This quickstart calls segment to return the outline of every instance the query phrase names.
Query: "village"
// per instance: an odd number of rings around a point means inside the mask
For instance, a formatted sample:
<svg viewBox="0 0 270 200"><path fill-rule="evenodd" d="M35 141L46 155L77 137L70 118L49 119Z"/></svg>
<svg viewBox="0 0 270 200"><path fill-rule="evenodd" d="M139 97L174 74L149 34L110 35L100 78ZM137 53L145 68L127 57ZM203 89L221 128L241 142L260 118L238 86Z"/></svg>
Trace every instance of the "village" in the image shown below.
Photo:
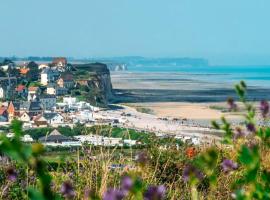
<svg viewBox="0 0 270 200"><path fill-rule="evenodd" d="M13 119L17 119L23 122L23 130L29 130L50 127L54 129L44 137L38 138L38 141L48 146L81 146L86 143L97 146L131 146L140 144L140 142L135 140L91 134L85 135L77 135L73 137L64 136L56 129L59 127L68 127L72 128L77 124L82 124L86 127L107 125L108 126L134 130L145 133L147 132L154 133L159 137L165 137L167 134L183 141L190 141L194 144L199 144L204 141L220 140L211 134L212 130L206 127L196 127L184 124L174 120L160 119L152 115L138 112L134 109L123 105L115 105L116 108L106 108L97 106L97 103L90 103L77 94L81 89L80 84L87 81L84 79L75 79L72 70L72 65L68 63L66 58L55 58L51 63L43 64L45 63L25 62L18 64L11 61L5 61L0 67L0 96L0 123L1 127L8 127ZM30 135L26 135L21 139L25 142L33 142L34 140ZM7 137L13 137L13 133L8 133ZM98 98L95 95L94 99Z"/></svg>
<svg viewBox="0 0 270 200"><path fill-rule="evenodd" d="M52 63L46 64L38 64L34 62L16 64L11 61L6 61L0 66L1 74L7 75L0 77L0 125L3 127L8 127L13 119L17 119L23 122L23 127L25 130L37 128L67 126L72 127L78 123L90 126L96 124L107 125L118 124L120 119L110 119L102 117L94 116L94 113L99 111L100 107L95 107L84 101L78 101L76 96L71 96L72 91L76 86L80 80L75 82L66 58L55 58ZM126 144L129 145L135 145L137 141L127 140L123 140L120 138L113 138L93 135L70 137L62 135L55 129L45 138L40 138L39 141L46 145L53 146L80 146L84 143L98 145L113 146ZM22 139L25 142L34 142L30 135L25 135ZM13 133L8 133L6 137L13 137Z"/></svg>

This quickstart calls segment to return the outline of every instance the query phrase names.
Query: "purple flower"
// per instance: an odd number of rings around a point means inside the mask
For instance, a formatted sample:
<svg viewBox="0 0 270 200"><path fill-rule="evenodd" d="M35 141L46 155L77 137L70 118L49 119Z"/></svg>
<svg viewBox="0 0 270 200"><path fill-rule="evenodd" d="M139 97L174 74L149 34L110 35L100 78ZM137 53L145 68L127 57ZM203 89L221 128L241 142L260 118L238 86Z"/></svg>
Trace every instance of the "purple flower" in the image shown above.
<svg viewBox="0 0 270 200"><path fill-rule="evenodd" d="M161 200L165 198L166 189L164 185L159 185L161 186L149 186L147 190L144 195L144 200Z"/></svg>
<svg viewBox="0 0 270 200"><path fill-rule="evenodd" d="M13 182L16 181L18 174L14 168L10 167L11 168L8 168L6 172L7 176L7 178L8 180Z"/></svg>
<svg viewBox="0 0 270 200"><path fill-rule="evenodd" d="M147 153L145 152L140 152L137 156L136 154L135 160L140 164L146 164L147 163L149 159Z"/></svg>
<svg viewBox="0 0 270 200"><path fill-rule="evenodd" d="M67 198L73 198L75 197L75 193L74 189L72 185L69 181L65 181L62 185L60 191L63 196Z"/></svg>
<svg viewBox="0 0 270 200"><path fill-rule="evenodd" d="M129 191L132 187L133 186L133 182L131 178L128 176L126 176L122 178L121 183L121 189L125 191Z"/></svg>
<svg viewBox="0 0 270 200"><path fill-rule="evenodd" d="M115 189L108 189L104 194L102 199L105 200L120 200L125 199L123 198L127 195L126 194L123 190Z"/></svg>
<svg viewBox="0 0 270 200"><path fill-rule="evenodd" d="M252 133L256 132L256 128L254 124L252 123L248 123L246 126L247 130Z"/></svg>
<svg viewBox="0 0 270 200"><path fill-rule="evenodd" d="M237 110L237 106L233 98L229 98L228 97L227 102L229 106L229 110L231 111L232 109L233 111Z"/></svg>
<svg viewBox="0 0 270 200"><path fill-rule="evenodd" d="M269 112L269 105L268 101L263 100L263 101L260 102L260 110L263 117L266 118Z"/></svg>
<svg viewBox="0 0 270 200"><path fill-rule="evenodd" d="M183 178L185 182L188 182L192 176L193 177L194 177L198 179L198 180L202 180L204 175L203 174L201 171L192 165L188 165L184 168L183 173Z"/></svg>
<svg viewBox="0 0 270 200"><path fill-rule="evenodd" d="M224 159L222 163L221 162L221 166L223 170L225 173L229 172L233 170L236 170L238 168L238 164L229 159Z"/></svg>

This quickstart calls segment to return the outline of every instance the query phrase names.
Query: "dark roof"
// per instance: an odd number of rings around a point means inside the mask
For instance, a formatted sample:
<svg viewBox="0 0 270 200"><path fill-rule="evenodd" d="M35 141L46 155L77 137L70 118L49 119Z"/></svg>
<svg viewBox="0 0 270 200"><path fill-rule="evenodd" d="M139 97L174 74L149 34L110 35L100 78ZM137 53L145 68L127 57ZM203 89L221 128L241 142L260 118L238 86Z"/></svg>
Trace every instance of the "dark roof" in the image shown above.
<svg viewBox="0 0 270 200"><path fill-rule="evenodd" d="M56 113L44 113L43 116L45 119L49 120L53 118L58 115L60 114Z"/></svg>
<svg viewBox="0 0 270 200"><path fill-rule="evenodd" d="M40 102L39 102L34 101L30 103L29 111L30 109L30 111L35 110L42 110L42 106Z"/></svg>
<svg viewBox="0 0 270 200"><path fill-rule="evenodd" d="M40 102L36 101L30 102L22 101L20 102L13 102L13 103L15 110L22 110L31 111L42 110L42 106Z"/></svg>
<svg viewBox="0 0 270 200"><path fill-rule="evenodd" d="M39 138L39 141L42 142L54 142L59 143L69 141L77 141L77 140L70 137L65 136L61 135L56 129L54 130L50 133L50 135Z"/></svg>

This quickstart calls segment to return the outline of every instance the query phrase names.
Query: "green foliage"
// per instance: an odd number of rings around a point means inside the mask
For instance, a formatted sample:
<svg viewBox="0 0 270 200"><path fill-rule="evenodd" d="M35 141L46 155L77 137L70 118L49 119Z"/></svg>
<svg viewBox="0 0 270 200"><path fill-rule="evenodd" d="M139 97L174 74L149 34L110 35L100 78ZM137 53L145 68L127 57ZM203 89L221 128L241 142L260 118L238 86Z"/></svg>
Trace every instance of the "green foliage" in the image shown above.
<svg viewBox="0 0 270 200"><path fill-rule="evenodd" d="M37 190L33 188L29 188L29 198L32 199L45 199L43 200L55 199L55 196L51 190L50 183L51 185L51 178L49 174L47 169L46 164L40 157L44 151L43 150L43 146L40 144L36 144L32 145L24 144L19 140L22 135L22 122L14 120L11 127L15 135L13 139L11 140L3 136L1 139L2 142L0 146L0 152L5 155L9 156L13 160L27 166L35 171L36 175L39 179L39 189Z"/></svg>
<svg viewBox="0 0 270 200"><path fill-rule="evenodd" d="M72 129L68 127L57 128L62 134L70 136L81 134L98 134L104 136L138 140L146 144L145 153L138 157L137 162L144 162L144 164L136 164L139 170L129 171L133 183L127 194L126 199L143 199L148 191L158 191L157 187L147 187L153 183L160 185L165 184L169 189L167 199L228 199L232 197L237 200L270 199L270 162L269 158L270 128L256 124L257 114L255 107L246 100L247 87L245 83L236 84L236 91L246 111L243 116L244 122L242 127L236 127L224 118L221 119L221 123L213 122L213 127L224 132L223 142L212 146L203 147L191 157L185 154L187 148L180 141L170 138L159 139L150 133L142 133L132 130L108 126L95 126L87 128L82 125L78 124ZM113 152L110 158L103 148L99 153L94 147L83 147L81 151L74 149L70 150L73 154L70 159L62 159L61 163L56 159L48 164L45 160L45 150L41 144L23 144L20 139L23 134L21 122L14 120L10 129L16 134L11 140L1 135L0 153L10 158L20 173L20 180L24 179L29 172L33 172L35 180L21 189L21 181L11 184L7 180L6 169L0 168L0 185L10 184L8 199L36 199L40 200L59 199L66 196L59 194L59 185L68 179L78 183L74 188L70 186L69 190L78 189L77 199L83 199L83 190L85 185L91 185L90 199L100 199L109 185L115 188L114 192L121 192L118 188L123 171L117 169L107 170L113 162L119 164L134 164L133 150L110 148L106 150ZM46 128L42 129L33 129L26 132L36 138L46 135L53 129ZM78 159L83 156L88 159L82 161ZM79 160L73 164L69 164L75 159ZM269 114L267 106L263 109ZM158 196L157 200L165 198ZM54 170L51 174L48 169ZM161 194L155 193L154 197ZM52 187L55 183L56 188Z"/></svg>

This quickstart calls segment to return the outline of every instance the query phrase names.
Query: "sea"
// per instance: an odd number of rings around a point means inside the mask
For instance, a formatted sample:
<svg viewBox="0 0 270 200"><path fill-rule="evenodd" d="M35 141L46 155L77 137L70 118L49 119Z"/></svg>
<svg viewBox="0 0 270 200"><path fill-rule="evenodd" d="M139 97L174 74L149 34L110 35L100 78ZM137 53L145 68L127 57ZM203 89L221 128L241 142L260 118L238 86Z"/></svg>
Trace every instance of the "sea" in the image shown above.
<svg viewBox="0 0 270 200"><path fill-rule="evenodd" d="M236 83L242 80L246 82L248 86L252 86L270 89L270 66L179 66L163 65L165 66L157 65L158 66L152 65L128 65L128 72L145 73L173 73L181 75L181 78L193 79L197 81L203 81L215 83Z"/></svg>

